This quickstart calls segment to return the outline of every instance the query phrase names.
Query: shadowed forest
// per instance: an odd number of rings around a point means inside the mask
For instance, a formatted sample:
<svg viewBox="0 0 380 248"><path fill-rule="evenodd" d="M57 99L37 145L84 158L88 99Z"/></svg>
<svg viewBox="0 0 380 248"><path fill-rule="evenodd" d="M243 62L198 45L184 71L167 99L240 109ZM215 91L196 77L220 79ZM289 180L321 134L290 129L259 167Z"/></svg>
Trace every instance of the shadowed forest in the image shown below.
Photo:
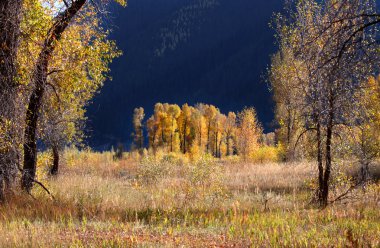
<svg viewBox="0 0 380 248"><path fill-rule="evenodd" d="M300 0L286 1L281 12L274 11L267 29L273 31L276 53L266 55L271 59L264 76L274 103L272 131L261 122L255 105L224 113L212 103L183 104L159 102L147 108L132 105L133 113L126 113L133 129L130 140L117 143L109 150L98 151L86 145L88 138L88 110L105 83L112 84L110 68L112 61L124 55L111 35L115 31L109 23L114 8L129 8L124 0L102 1L71 0L1 0L0 8L0 247L376 247L380 246L380 111L379 31L380 13L375 0ZM187 42L204 20L204 14L222 4L217 0L189 0L172 15L169 24L160 29L160 42L154 51L154 56L161 57ZM236 85L237 92L246 90Z"/></svg>

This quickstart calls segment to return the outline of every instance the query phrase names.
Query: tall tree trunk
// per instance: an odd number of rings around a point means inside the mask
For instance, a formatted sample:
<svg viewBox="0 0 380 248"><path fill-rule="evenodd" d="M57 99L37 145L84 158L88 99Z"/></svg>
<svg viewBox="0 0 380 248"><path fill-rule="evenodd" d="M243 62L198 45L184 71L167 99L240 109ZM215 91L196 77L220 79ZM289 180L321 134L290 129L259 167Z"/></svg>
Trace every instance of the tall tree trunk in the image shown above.
<svg viewBox="0 0 380 248"><path fill-rule="evenodd" d="M149 145L151 146L149 147L152 147L154 155L156 154L156 140L157 130L158 129L154 128L152 138L151 136L151 141Z"/></svg>
<svg viewBox="0 0 380 248"><path fill-rule="evenodd" d="M49 30L35 67L31 85L34 85L29 102L26 116L25 125L24 156L24 162L21 183L21 188L29 193L32 188L35 177L36 171L37 147L36 148L37 136L37 127L40 110L45 91L47 76L47 72L49 61L55 48L56 41L60 40L61 36L72 19L88 0L79 0L73 1L72 5L54 19L54 23L50 30Z"/></svg>
<svg viewBox="0 0 380 248"><path fill-rule="evenodd" d="M57 175L59 171L59 167L60 157L59 150L57 146L53 146L52 148L53 158L53 164L50 170L50 174L53 175Z"/></svg>
<svg viewBox="0 0 380 248"><path fill-rule="evenodd" d="M31 190L35 176L36 172L37 149L36 140L36 133L38 121L39 113L45 89L45 85L47 65L47 59L43 59L44 63L39 64L36 70L35 80L36 86L31 95L26 115L26 124L24 146L24 164L21 184L22 188L28 192Z"/></svg>
<svg viewBox="0 0 380 248"><path fill-rule="evenodd" d="M162 126L161 131L161 138L162 144L163 146L166 142L165 143L164 130L164 126Z"/></svg>
<svg viewBox="0 0 380 248"><path fill-rule="evenodd" d="M144 147L144 139L143 135L144 135L143 131L143 127L141 125L140 130L140 149L141 153Z"/></svg>
<svg viewBox="0 0 380 248"><path fill-rule="evenodd" d="M359 179L360 182L363 183L367 183L371 178L369 167L369 163L366 161L362 161L361 164Z"/></svg>
<svg viewBox="0 0 380 248"><path fill-rule="evenodd" d="M185 121L184 126L183 141L183 154L186 154L186 139L187 125L187 121Z"/></svg>
<svg viewBox="0 0 380 248"><path fill-rule="evenodd" d="M202 146L202 124L200 120L199 131L199 146L202 150L203 149Z"/></svg>
<svg viewBox="0 0 380 248"><path fill-rule="evenodd" d="M370 172L369 168L370 160L368 160L368 153L366 145L366 140L365 133L364 129L361 129L361 134L360 155L360 163L361 165L359 177L359 182L364 184L370 180Z"/></svg>
<svg viewBox="0 0 380 248"><path fill-rule="evenodd" d="M215 134L215 138L214 143L215 141L215 145L214 150L215 148L214 152L214 156L217 157L218 157L218 131L216 131Z"/></svg>
<svg viewBox="0 0 380 248"><path fill-rule="evenodd" d="M172 125L170 139L170 152L173 152L173 135L174 129L173 131L174 127L174 117L172 120Z"/></svg>
<svg viewBox="0 0 380 248"><path fill-rule="evenodd" d="M333 106L333 102L331 98L330 100L330 105L328 121L326 131L326 147L325 162L325 170L323 179L322 198L321 200L322 206L327 206L328 202L329 188L329 182L331 170L332 160L331 148L332 144L333 124L334 115Z"/></svg>
<svg viewBox="0 0 380 248"><path fill-rule="evenodd" d="M290 144L291 128L291 111L289 107L288 111L287 122L287 145L289 148Z"/></svg>
<svg viewBox="0 0 380 248"><path fill-rule="evenodd" d="M0 133L0 201L3 201L7 192L11 191L14 183L17 170L18 158L19 152L18 145L20 133L17 117L17 96L18 84L16 80L17 72L16 62L19 43L20 23L20 18L22 11L23 0L1 0L0 3L0 128L5 133Z"/></svg>
<svg viewBox="0 0 380 248"><path fill-rule="evenodd" d="M330 88L329 105L326 129L326 144L325 165L325 170L323 176L322 192L320 202L322 207L323 207L327 206L328 202L329 192L329 185L332 161L331 147L332 145L333 126L334 118L334 97Z"/></svg>
<svg viewBox="0 0 380 248"><path fill-rule="evenodd" d="M218 141L219 131L218 133L219 126L218 122L216 122L216 126L215 137L215 142L214 140L215 144L215 155L213 156L218 157Z"/></svg>
<svg viewBox="0 0 380 248"><path fill-rule="evenodd" d="M207 141L206 148L207 152L209 152L210 138L210 133L211 123L211 119L208 124L207 137Z"/></svg>
<svg viewBox="0 0 380 248"><path fill-rule="evenodd" d="M226 153L227 156L230 156L230 136L231 135L227 134L226 139L227 152Z"/></svg>
<svg viewBox="0 0 380 248"><path fill-rule="evenodd" d="M323 181L324 171L322 153L322 141L321 126L319 117L317 117L317 153L318 173L318 193L317 191L318 196L318 200L321 205L322 202L323 196Z"/></svg>
<svg viewBox="0 0 380 248"><path fill-rule="evenodd" d="M222 137L219 142L218 151L218 158L221 158L222 157L221 152L221 146L223 141Z"/></svg>

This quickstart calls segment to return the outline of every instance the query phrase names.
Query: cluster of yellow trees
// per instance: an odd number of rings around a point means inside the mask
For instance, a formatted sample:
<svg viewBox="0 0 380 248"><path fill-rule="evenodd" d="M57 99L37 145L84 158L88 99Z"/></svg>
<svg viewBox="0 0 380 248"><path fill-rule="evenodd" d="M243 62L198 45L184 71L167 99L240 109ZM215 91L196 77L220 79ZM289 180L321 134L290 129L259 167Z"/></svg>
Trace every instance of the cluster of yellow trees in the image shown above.
<svg viewBox="0 0 380 248"><path fill-rule="evenodd" d="M246 108L237 114L231 111L226 115L221 113L219 109L213 105L199 104L192 106L185 104L181 107L175 104L161 103L157 103L154 108L154 114L146 121L146 126L149 142L149 148L155 152L158 149L163 149L168 152L178 152L195 154L204 153L209 153L216 157L220 157L238 154L247 159L251 157L259 147L262 136L262 129L260 123L258 122L256 112L254 108ZM134 136L135 144L136 149L143 149L143 128L144 110L140 108L135 109L133 121L135 130Z"/></svg>

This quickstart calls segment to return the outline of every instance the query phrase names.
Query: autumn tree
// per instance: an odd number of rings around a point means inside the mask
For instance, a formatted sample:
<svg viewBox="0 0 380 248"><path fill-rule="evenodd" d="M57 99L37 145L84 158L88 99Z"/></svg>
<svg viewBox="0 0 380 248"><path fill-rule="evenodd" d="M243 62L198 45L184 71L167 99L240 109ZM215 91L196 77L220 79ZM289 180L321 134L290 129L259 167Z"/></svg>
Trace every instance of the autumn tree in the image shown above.
<svg viewBox="0 0 380 248"><path fill-rule="evenodd" d="M178 130L178 120L181 114L181 110L179 106L174 104L163 103L157 103L154 108L154 115L148 119L147 124L149 140L149 146L155 150L159 147L164 148L171 152L176 151L180 149L180 144Z"/></svg>
<svg viewBox="0 0 380 248"><path fill-rule="evenodd" d="M376 78L371 76L363 85L364 86L357 91L358 107L355 114L355 124L351 129L354 138L353 147L353 151L359 160L361 165L360 182L367 182L370 178L370 174L369 167L376 159L380 157L380 76Z"/></svg>
<svg viewBox="0 0 380 248"><path fill-rule="evenodd" d="M138 149L140 152L142 148L143 150L144 144L143 125L143 121L145 117L144 109L141 107L140 108L136 108L135 107L133 116L134 136L134 143L137 149Z"/></svg>
<svg viewBox="0 0 380 248"><path fill-rule="evenodd" d="M233 112L229 112L226 120L224 124L224 134L226 145L226 155L229 156L233 154L233 149L235 145L236 139L236 114Z"/></svg>
<svg viewBox="0 0 380 248"><path fill-rule="evenodd" d="M39 135L41 139L47 147L51 148L53 159L52 165L49 172L52 175L57 175L59 171L60 159L61 154L66 145L82 143L81 142L83 135L82 129L83 129L85 117L84 116L84 110L79 107L68 106L59 101L55 98L48 98L44 100L42 109L41 118L39 125Z"/></svg>
<svg viewBox="0 0 380 248"><path fill-rule="evenodd" d="M191 137L191 132L193 128L191 124L192 116L192 114L194 111L193 107L191 107L187 104L183 104L182 107L180 115L178 119L178 130L180 134L181 149L184 154L186 154L193 141L193 137Z"/></svg>
<svg viewBox="0 0 380 248"><path fill-rule="evenodd" d="M40 110L47 84L48 66L53 52L56 47L56 41L59 41L63 33L73 18L86 2L86 0L79 0L73 2L61 13L55 17L51 28L44 39L44 45L39 53L38 58L33 70L33 75L31 79L31 84L33 87L27 109L25 124L26 124L24 142L24 161L22 177L22 188L28 192L31 190L34 180L36 171L37 151L37 147L36 143L37 137L37 127Z"/></svg>
<svg viewBox="0 0 380 248"><path fill-rule="evenodd" d="M108 71L108 65L112 58L120 54L113 41L107 41L107 34L102 28L94 7L89 5L83 10L83 14L76 19L65 32L56 48L50 61L49 71L47 79L47 86L42 103L38 126L37 137L43 140L47 147L50 147L53 153L53 163L50 173L57 175L60 155L66 145L81 143L83 135L82 131L85 123L85 108L93 96L106 78L104 72ZM31 72L38 57L39 47L51 23L51 17L56 9L44 6L37 0L24 0L25 8L21 31L28 36L21 40L19 59L23 63L20 67L21 80L28 86L28 79L33 76ZM86 70L89 74L84 73Z"/></svg>
<svg viewBox="0 0 380 248"><path fill-rule="evenodd" d="M170 152L178 151L177 150L178 146L179 148L178 128L178 119L181 113L181 110L179 106L174 104L172 104L168 106L167 111L167 116L169 117L170 125L167 125L171 128L169 128L170 136Z"/></svg>
<svg viewBox="0 0 380 248"><path fill-rule="evenodd" d="M270 132L270 133L263 134L262 137L262 144L266 146L270 146L275 147L276 145L276 136L274 132Z"/></svg>
<svg viewBox="0 0 380 248"><path fill-rule="evenodd" d="M72 99L77 96L76 92L80 94L85 100L81 102L82 106L90 99L105 79L104 73L108 71L108 64L114 56L113 51L105 49L102 43L107 43L106 38L106 33L102 32L102 35L94 35L91 30L95 32L101 30L97 14L91 15L90 10L94 11L94 8L91 9L86 0L64 1L58 14L53 13L45 17L50 23L45 34L41 37L42 45L37 54L30 78L29 86L31 87L31 93L27 105L25 122L24 153L24 161L22 177L22 188L29 192L35 180L37 149L36 143L38 136L37 130L44 100L47 95L47 87L56 87L51 83L68 83L61 85L60 90L65 94L71 94L70 88L75 91L70 97ZM65 80L54 80L54 74L59 71L61 73L60 77ZM73 53L65 54L65 48L70 47L75 51ZM60 64L61 57L68 56L67 63ZM91 57L91 49L100 49L95 51L96 56ZM79 11L86 15L76 18ZM97 20L88 24L87 20ZM86 12L85 6L89 7ZM53 4L53 9L57 6ZM80 90L84 89L84 93Z"/></svg>
<svg viewBox="0 0 380 248"><path fill-rule="evenodd" d="M279 45L281 48L279 52L272 56L271 65L269 72L269 80L271 85L271 89L273 93L273 98L276 103L275 110L275 117L279 126L277 132L279 145L283 145L286 150L286 160L294 159L295 155L294 152L296 148L297 137L302 132L303 118L302 120L303 98L304 91L303 86L306 71L302 62L296 59L291 49L287 48L286 40L280 40Z"/></svg>
<svg viewBox="0 0 380 248"><path fill-rule="evenodd" d="M222 157L221 148L224 141L225 143L225 137L223 136L224 132L225 125L227 120L226 116L220 113L218 113L215 118L214 137L215 141L214 142L214 156L218 158L220 158Z"/></svg>
<svg viewBox="0 0 380 248"><path fill-rule="evenodd" d="M147 121L147 130L148 134L149 148L152 148L154 153L156 152L158 146L157 137L159 132L158 131L158 127L157 120L152 115Z"/></svg>
<svg viewBox="0 0 380 248"><path fill-rule="evenodd" d="M219 109L212 105L206 105L204 109L204 116L206 120L207 126L207 135L206 152L213 152L213 144L215 140L212 138L215 129L216 119L217 114L219 113Z"/></svg>
<svg viewBox="0 0 380 248"><path fill-rule="evenodd" d="M164 146L167 142L167 138L165 132L167 129L167 119L168 121L167 114L165 108L166 105L165 105L161 103L157 103L154 108L154 117L156 120L155 126L156 124L157 126L157 131L159 132L160 138L159 144L160 146Z"/></svg>
<svg viewBox="0 0 380 248"><path fill-rule="evenodd" d="M237 130L236 141L237 150L239 154L245 160L249 159L259 147L259 140L261 136L262 130L260 125L257 119L256 111L252 108L247 108L237 114L238 124Z"/></svg>
<svg viewBox="0 0 380 248"><path fill-rule="evenodd" d="M329 184L333 160L334 137L338 126L349 126L352 116L355 99L354 93L361 83L373 70L373 63L376 52L374 39L376 30L363 29L361 35L352 32L351 21L344 18L349 12L351 16L367 13L373 9L373 3L369 1L327 1L320 2L309 0L307 1L298 1L295 12L289 14L292 20L288 24L283 16L277 17L279 39L287 46L281 46L280 49L290 49L295 57L295 61L299 61L304 65L298 74L302 76L299 81L303 93L301 109L304 130L298 138L309 132L314 132L317 149L316 154L319 172L318 181L319 185L317 195L318 201L322 207L328 204ZM288 90L293 91L294 87Z"/></svg>
<svg viewBox="0 0 380 248"><path fill-rule="evenodd" d="M205 113L206 105L202 104L197 104L194 109L194 110L192 114L192 122L191 122L194 129L196 142L195 142L198 146L201 151L203 151L206 149L207 139L207 129L208 131L207 125L207 121L205 115Z"/></svg>

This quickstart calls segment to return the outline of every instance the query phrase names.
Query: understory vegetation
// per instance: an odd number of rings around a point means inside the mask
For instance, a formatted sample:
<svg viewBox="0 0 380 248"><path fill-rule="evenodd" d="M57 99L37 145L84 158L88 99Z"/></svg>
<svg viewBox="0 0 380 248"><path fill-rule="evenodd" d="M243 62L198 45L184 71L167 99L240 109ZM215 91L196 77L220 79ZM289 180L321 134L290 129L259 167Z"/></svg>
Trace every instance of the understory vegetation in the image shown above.
<svg viewBox="0 0 380 248"><path fill-rule="evenodd" d="M47 194L41 187L35 187L32 192L33 197L20 192L15 194L13 199L0 206L0 246L5 247L10 246L33 247L37 246L112 247L138 246L145 247L158 246L175 247L183 245L192 247L217 246L261 247L266 246L297 246L376 247L380 245L380 214L378 210L380 201L379 166L371 167L371 172L376 180L364 187L353 190L339 201L322 210L314 208L310 203L310 196L314 191L315 185L313 181L317 173L313 162L276 163L276 162L259 163L242 162L237 158L217 159L207 155L193 161L188 155L158 153L154 158L148 154L142 156L137 153L123 153L123 159L114 159L114 152L99 153L69 149L64 152L62 163L61 174L57 177L47 175L52 159L50 153L39 153L37 177L50 191L52 195ZM348 169L344 169L332 187L332 198L337 197L346 191L350 180L355 180L359 168L353 165Z"/></svg>

